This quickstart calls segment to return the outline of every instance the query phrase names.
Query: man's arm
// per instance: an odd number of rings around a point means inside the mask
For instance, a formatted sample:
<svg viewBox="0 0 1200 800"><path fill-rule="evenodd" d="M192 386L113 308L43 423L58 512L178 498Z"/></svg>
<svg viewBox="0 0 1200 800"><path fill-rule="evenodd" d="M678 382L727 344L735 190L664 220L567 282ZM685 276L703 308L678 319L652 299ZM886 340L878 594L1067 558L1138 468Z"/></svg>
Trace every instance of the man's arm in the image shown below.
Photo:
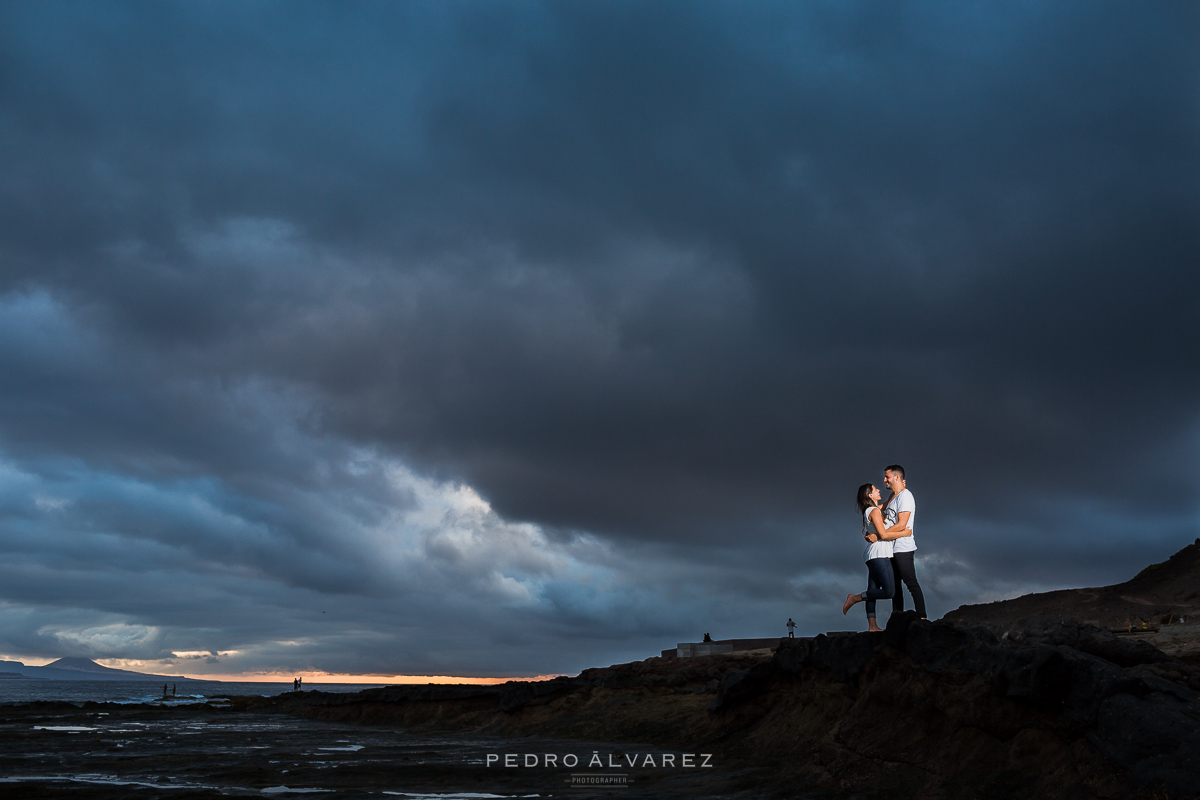
<svg viewBox="0 0 1200 800"><path fill-rule="evenodd" d="M896 524L880 533L880 537L884 540L893 540L913 535L911 529L906 528L908 520L911 515L911 511L901 511L898 515Z"/></svg>
<svg viewBox="0 0 1200 800"><path fill-rule="evenodd" d="M875 529L874 531L868 530L865 538L869 541L873 543L878 540L884 539L885 527L882 514L879 508L875 508L870 513L869 518Z"/></svg>

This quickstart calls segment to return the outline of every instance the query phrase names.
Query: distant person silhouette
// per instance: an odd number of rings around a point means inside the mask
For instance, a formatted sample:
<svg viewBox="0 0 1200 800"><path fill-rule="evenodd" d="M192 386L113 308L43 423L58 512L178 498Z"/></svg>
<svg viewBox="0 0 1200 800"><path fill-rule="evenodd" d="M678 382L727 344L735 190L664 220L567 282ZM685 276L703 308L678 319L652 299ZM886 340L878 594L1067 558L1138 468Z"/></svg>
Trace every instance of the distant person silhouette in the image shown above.
<svg viewBox="0 0 1200 800"><path fill-rule="evenodd" d="M163 699L166 699L168 696L168 684L164 683L163 690Z"/></svg>
<svg viewBox="0 0 1200 800"><path fill-rule="evenodd" d="M709 643L713 642L713 640L710 635L707 631L704 635L703 640L704 643Z"/></svg>
<svg viewBox="0 0 1200 800"><path fill-rule="evenodd" d="M788 638L794 638L794 632L796 624L790 617L787 622L788 634Z"/></svg>
<svg viewBox="0 0 1200 800"><path fill-rule="evenodd" d="M177 694L177 686L176 684L172 684L171 689L171 693L172 697L176 696Z"/></svg>

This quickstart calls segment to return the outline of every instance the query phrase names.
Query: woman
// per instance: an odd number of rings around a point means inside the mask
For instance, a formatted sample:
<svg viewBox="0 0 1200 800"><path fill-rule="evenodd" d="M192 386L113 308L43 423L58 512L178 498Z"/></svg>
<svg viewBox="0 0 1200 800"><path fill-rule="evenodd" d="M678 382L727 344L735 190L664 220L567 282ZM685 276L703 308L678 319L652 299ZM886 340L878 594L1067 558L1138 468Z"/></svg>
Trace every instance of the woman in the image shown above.
<svg viewBox="0 0 1200 800"><path fill-rule="evenodd" d="M881 497L879 489L872 484L865 484L857 490L856 502L862 518L862 533L868 542L864 555L868 573L868 589L862 594L848 594L843 607L844 615L857 603L866 601L866 613L869 625L868 630L876 632L883 630L876 623L876 599L892 599L894 592L894 584L891 560L893 549L892 541L885 540L884 535L887 530L880 507Z"/></svg>

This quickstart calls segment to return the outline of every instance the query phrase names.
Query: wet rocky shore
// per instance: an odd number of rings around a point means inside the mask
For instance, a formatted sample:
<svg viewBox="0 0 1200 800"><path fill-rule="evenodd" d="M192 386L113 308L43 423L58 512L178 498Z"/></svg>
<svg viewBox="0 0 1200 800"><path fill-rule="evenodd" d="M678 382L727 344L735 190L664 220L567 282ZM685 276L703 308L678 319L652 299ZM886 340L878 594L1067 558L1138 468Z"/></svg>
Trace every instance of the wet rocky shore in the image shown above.
<svg viewBox="0 0 1200 800"><path fill-rule="evenodd" d="M648 660L585 671L576 677L496 686L395 686L343 695L310 691L171 709L140 706L33 704L0 708L0 764L10 797L175 797L231 795L275 796L324 789L329 797L497 795L667 797L956 798L1193 798L1200 794L1200 667L1172 658L1147 643L1074 622L1030 621L1001 628L915 620L911 614L893 616L885 633L842 634L784 641L774 654Z"/></svg>
<svg viewBox="0 0 1200 800"><path fill-rule="evenodd" d="M91 800L137 798L298 797L310 795L333 798L456 798L619 795L633 797L708 797L751 796L737 790L756 784L756 777L743 771L702 768L697 753L685 768L681 755L650 746L624 747L605 742L527 737L519 741L474 734L422 735L387 726L339 723L270 713L238 711L224 704L184 707L125 706L110 704L34 703L0 708L0 795L9 800L28 798L73 798ZM597 775L620 782L611 788L586 782ZM673 767L662 765L664 755L672 757ZM626 767L632 757L639 766L635 771ZM647 757L658 767L644 767ZM505 760L520 766L504 768ZM552 755L554 767L544 765Z"/></svg>

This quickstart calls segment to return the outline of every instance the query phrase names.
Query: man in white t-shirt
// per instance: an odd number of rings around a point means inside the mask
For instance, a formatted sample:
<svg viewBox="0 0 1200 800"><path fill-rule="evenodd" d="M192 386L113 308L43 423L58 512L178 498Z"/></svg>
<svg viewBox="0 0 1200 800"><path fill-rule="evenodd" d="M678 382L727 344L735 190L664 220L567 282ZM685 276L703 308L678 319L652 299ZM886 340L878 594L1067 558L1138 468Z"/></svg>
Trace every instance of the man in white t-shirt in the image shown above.
<svg viewBox="0 0 1200 800"><path fill-rule="evenodd" d="M912 595L916 610L922 619L927 618L923 593L916 577L914 555L917 548L915 541L914 526L916 505L912 493L907 489L904 468L898 465L891 465L884 470L884 482L893 494L886 505L885 523L889 526L883 537L894 541L892 562L895 590L893 602L893 613L904 610L902 582Z"/></svg>

